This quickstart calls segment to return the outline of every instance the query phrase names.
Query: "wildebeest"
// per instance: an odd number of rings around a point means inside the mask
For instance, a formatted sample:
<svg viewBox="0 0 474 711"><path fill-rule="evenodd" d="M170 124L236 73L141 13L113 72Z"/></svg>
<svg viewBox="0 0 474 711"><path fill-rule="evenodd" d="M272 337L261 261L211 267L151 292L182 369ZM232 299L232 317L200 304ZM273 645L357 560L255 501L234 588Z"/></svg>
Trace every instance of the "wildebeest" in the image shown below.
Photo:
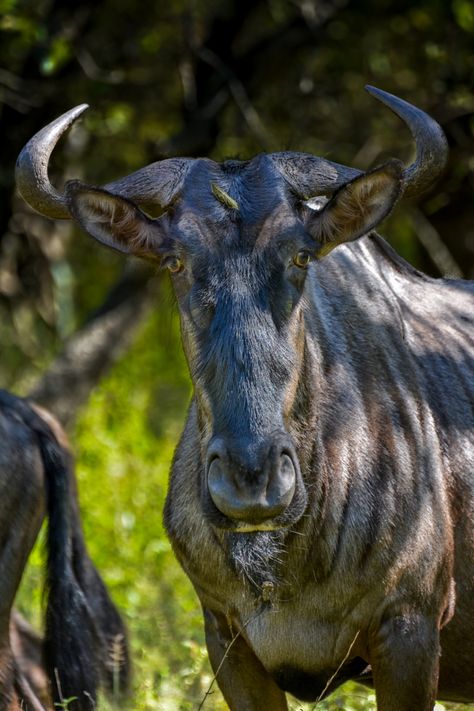
<svg viewBox="0 0 474 711"><path fill-rule="evenodd" d="M414 195L428 187L444 168L448 146L439 125L421 110L383 91L368 89L407 123L416 142L417 156L408 168L394 159L366 173L306 154L285 152L219 164L207 159L167 159L100 188L69 181L63 195L52 188L47 175L48 157L62 134L86 107L79 106L47 126L28 143L18 161L18 186L30 205L47 216L76 219L94 238L115 249L151 260L170 270L182 323L182 340L195 390L185 427L174 456L164 521L176 554L193 583L203 607L209 656L229 708L239 711L287 710L285 690L304 700L319 700L347 678L373 681L380 711L427 711L436 699L474 700L474 542L473 283L427 277L404 262L374 230L403 194ZM140 208L154 203L164 208L164 214L153 220Z"/></svg>
<svg viewBox="0 0 474 711"><path fill-rule="evenodd" d="M0 571L0 711L38 711L44 708L44 671L51 682L52 702L55 706L63 704L69 699L68 709L72 711L89 711L95 705L97 687L101 681L111 688L126 690L129 668L126 632L120 616L86 550L80 519L72 457L63 431L55 419L46 411L27 401L0 389ZM32 634L12 611L12 605L31 549L37 537L45 513L48 517L46 581L47 587L46 628L44 641Z"/></svg>

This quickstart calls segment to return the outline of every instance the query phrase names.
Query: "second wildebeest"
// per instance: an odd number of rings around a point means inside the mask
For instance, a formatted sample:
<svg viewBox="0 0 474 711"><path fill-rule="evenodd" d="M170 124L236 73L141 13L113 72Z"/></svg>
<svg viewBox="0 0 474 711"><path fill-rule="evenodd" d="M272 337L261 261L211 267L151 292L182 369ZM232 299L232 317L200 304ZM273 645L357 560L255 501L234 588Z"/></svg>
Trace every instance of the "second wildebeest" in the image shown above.
<svg viewBox="0 0 474 711"><path fill-rule="evenodd" d="M116 692L125 690L128 682L129 666L126 630L101 578L87 553L80 518L72 458L64 431L50 413L30 402L0 389L0 711L38 711L45 704L48 708L66 704L69 711L88 711L95 706L97 689L101 682ZM44 640L35 636L12 611L13 602L30 553L46 514L48 518L45 611L46 627ZM50 681L51 707L48 698L49 690L44 688L45 677Z"/></svg>
<svg viewBox="0 0 474 711"><path fill-rule="evenodd" d="M194 585L203 606L210 659L227 702L236 711L286 710L285 690L304 700L318 700L347 678L373 680L380 711L428 711L436 698L474 700L474 542L473 283L431 279L410 267L373 231L401 196L425 189L444 167L447 148L441 128L422 111L378 89L370 91L406 121L416 139L417 157L406 169L395 159L367 173L304 154L278 153L219 164L209 160L175 159L159 162L99 189L73 180L60 195L47 178L47 159L57 140L84 108L78 107L46 127L26 146L18 162L19 189L34 208L55 218L74 217L96 239L113 248L155 261L170 270L181 317L183 342L195 390L186 425L175 455L164 519L177 556ZM151 219L138 207L152 203L168 208L159 219Z"/></svg>

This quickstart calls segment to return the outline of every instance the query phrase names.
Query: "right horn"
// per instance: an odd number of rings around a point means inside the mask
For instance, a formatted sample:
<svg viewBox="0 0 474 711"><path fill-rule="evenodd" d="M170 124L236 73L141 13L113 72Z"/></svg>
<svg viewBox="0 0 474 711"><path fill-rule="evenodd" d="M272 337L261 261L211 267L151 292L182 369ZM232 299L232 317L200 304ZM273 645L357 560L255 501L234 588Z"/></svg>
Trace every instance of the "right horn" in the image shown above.
<svg viewBox="0 0 474 711"><path fill-rule="evenodd" d="M16 172L16 183L19 191L27 203L38 212L48 217L56 219L71 219L66 196L58 192L49 181L48 166L51 154L62 135L66 132L88 107L85 103L70 110L43 128L28 141L17 159ZM142 168L129 175L102 186L109 192L129 199L141 206L159 205L163 208L172 203L182 187L184 180L193 160L188 158L173 158L156 162Z"/></svg>
<svg viewBox="0 0 474 711"><path fill-rule="evenodd" d="M88 104L81 104L62 115L35 134L24 147L18 157L15 172L16 184L20 193L27 203L37 211L45 216L56 219L68 219L70 216L65 197L56 191L49 181L48 172L49 161L51 154L62 135L66 132L88 107Z"/></svg>
<svg viewBox="0 0 474 711"><path fill-rule="evenodd" d="M416 148L416 157L414 162L403 171L403 195L413 197L426 191L438 178L444 170L448 156L448 144L444 133L438 123L422 110L391 94L367 84L366 90L373 96L387 106L407 124L415 140Z"/></svg>

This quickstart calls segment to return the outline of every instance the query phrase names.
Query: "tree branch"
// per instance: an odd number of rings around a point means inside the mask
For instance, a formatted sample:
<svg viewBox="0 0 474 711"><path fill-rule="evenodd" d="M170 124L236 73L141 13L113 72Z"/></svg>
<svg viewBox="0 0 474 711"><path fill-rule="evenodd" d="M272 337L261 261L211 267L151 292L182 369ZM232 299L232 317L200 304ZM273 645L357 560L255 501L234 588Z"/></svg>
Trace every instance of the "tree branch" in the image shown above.
<svg viewBox="0 0 474 711"><path fill-rule="evenodd" d="M441 238L439 234L420 209L413 207L408 211L414 224L417 237L427 252L432 261L438 269L441 275L456 278L463 278L463 272Z"/></svg>
<svg viewBox="0 0 474 711"><path fill-rule="evenodd" d="M79 408L86 403L91 392L118 359L129 347L138 328L147 314L150 303L151 283L151 272L140 264L131 263L123 277L110 291L101 307L96 311L88 322L68 340L64 348L29 393L29 397L53 412L65 426L71 426Z"/></svg>

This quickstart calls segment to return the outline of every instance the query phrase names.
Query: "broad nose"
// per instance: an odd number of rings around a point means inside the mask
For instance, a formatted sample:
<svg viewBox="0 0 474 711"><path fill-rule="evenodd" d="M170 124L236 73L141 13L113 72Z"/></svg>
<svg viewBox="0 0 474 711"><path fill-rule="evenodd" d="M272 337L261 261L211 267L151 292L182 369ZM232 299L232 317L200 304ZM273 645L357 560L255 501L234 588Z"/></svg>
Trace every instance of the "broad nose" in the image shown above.
<svg viewBox="0 0 474 711"><path fill-rule="evenodd" d="M222 438L216 438L210 443L207 459L207 483L210 496L217 509L230 519L253 524L259 524L274 518L283 513L290 504L294 496L296 483L296 453L285 435L276 437L269 443L260 447L255 454L252 448L244 444L230 448Z"/></svg>

